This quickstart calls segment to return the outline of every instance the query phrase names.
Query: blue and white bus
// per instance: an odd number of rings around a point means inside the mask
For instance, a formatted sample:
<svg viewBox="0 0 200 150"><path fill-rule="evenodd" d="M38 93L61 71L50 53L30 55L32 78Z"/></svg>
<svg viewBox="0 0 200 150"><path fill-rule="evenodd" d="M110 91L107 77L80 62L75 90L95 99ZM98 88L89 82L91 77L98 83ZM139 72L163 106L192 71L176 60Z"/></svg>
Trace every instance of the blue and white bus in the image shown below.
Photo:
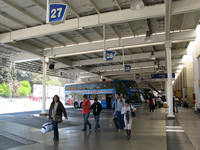
<svg viewBox="0 0 200 150"><path fill-rule="evenodd" d="M115 96L116 93L120 93L125 99L129 99L131 103L133 103L136 105L140 104L141 101L140 96L141 91L139 90L136 82L132 80L115 80L111 81L104 81L88 83L72 84L67 84L64 86L65 100L65 104L68 105L72 105L76 108L81 107L82 105L83 99L83 95L86 94L92 105L94 98L98 98L98 99L101 104L103 108L114 108Z"/></svg>

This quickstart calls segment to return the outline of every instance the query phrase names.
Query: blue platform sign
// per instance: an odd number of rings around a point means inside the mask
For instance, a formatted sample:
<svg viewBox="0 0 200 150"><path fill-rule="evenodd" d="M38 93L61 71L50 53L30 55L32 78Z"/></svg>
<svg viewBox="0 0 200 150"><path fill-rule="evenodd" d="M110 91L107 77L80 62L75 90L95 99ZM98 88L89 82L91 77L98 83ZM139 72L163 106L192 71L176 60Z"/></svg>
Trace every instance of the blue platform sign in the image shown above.
<svg viewBox="0 0 200 150"><path fill-rule="evenodd" d="M145 83L145 79L143 78L141 78L141 83Z"/></svg>
<svg viewBox="0 0 200 150"><path fill-rule="evenodd" d="M125 72L130 72L131 68L131 66L129 65L125 65Z"/></svg>
<svg viewBox="0 0 200 150"><path fill-rule="evenodd" d="M168 76L167 73L163 73L161 74L151 74L151 79L155 81L167 81ZM175 73L172 73L172 79L175 79Z"/></svg>
<svg viewBox="0 0 200 150"><path fill-rule="evenodd" d="M140 74L135 74L135 78L138 79L140 79Z"/></svg>
<svg viewBox="0 0 200 150"><path fill-rule="evenodd" d="M115 56L115 52L113 51L106 51L106 60L113 60Z"/></svg>
<svg viewBox="0 0 200 150"><path fill-rule="evenodd" d="M69 7L65 4L50 4L49 7L49 23L60 23L64 22L67 14L67 7Z"/></svg>

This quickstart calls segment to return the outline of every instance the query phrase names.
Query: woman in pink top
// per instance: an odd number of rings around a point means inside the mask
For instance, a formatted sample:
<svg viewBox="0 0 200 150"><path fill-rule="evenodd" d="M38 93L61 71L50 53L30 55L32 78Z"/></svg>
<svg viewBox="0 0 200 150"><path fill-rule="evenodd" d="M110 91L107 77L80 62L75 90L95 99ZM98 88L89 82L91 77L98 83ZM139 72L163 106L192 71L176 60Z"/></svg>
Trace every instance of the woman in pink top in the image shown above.
<svg viewBox="0 0 200 150"><path fill-rule="evenodd" d="M81 130L83 131L87 130L87 124L89 127L89 129L91 129L91 125L88 119L89 118L91 105L90 101L87 99L87 95L83 95L83 100L84 100L82 105L83 107L82 111L84 124L84 128Z"/></svg>

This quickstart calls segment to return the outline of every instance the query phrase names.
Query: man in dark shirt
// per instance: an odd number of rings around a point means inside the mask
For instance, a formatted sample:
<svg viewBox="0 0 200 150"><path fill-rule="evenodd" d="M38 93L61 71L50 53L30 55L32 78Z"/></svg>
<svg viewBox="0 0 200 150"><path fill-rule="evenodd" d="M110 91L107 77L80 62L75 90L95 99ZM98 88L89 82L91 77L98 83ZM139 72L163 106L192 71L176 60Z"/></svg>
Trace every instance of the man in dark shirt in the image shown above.
<svg viewBox="0 0 200 150"><path fill-rule="evenodd" d="M91 107L92 110L93 108L93 114L95 118L95 129L94 127L95 132L99 127L100 129L99 120L99 116L102 109L102 107L100 103L99 104L97 97L96 99L95 97L94 102Z"/></svg>

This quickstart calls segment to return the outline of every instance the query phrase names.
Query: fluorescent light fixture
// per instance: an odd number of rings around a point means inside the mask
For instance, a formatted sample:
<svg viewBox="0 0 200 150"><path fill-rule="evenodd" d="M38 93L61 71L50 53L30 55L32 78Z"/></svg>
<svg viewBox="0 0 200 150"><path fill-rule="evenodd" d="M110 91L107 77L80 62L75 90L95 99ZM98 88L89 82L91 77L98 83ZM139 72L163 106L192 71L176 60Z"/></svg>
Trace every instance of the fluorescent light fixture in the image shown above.
<svg viewBox="0 0 200 150"><path fill-rule="evenodd" d="M141 0L132 0L131 4L130 5L130 9L135 10L140 10L144 8L145 7L143 1Z"/></svg>

